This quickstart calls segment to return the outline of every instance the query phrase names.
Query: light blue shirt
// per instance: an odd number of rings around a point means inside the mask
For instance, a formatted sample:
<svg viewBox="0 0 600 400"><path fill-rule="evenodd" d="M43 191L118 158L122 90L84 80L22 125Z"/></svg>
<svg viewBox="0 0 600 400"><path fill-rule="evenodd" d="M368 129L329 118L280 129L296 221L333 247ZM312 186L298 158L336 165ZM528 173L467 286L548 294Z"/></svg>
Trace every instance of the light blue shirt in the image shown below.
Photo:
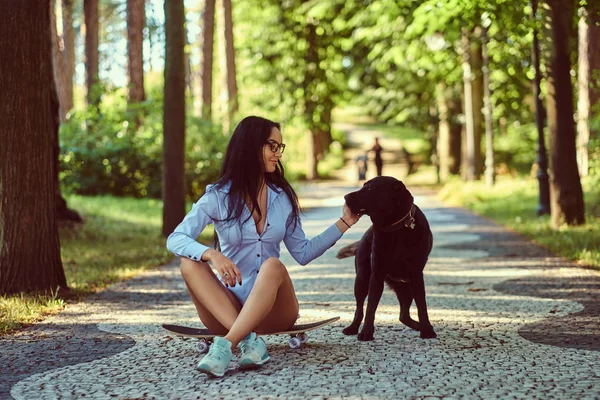
<svg viewBox="0 0 600 400"><path fill-rule="evenodd" d="M300 220L294 227L291 203L284 191L276 187L268 187L267 214L263 231L259 236L254 219L250 215L249 209L245 207L239 220L226 222L229 190L231 184L228 184L217 190L214 185L208 185L205 194L194 204L192 209L170 235L167 240L167 249L179 256L200 262L203 253L210 248L195 240L208 224L212 223L218 235L222 253L236 264L242 276L242 284L227 288L244 304L253 286L260 267L264 261L271 257L279 258L281 241L283 240L292 257L301 265L305 265L321 255L341 238L342 233L334 223L318 236L308 240L304 232ZM247 218L247 222L239 224Z"/></svg>

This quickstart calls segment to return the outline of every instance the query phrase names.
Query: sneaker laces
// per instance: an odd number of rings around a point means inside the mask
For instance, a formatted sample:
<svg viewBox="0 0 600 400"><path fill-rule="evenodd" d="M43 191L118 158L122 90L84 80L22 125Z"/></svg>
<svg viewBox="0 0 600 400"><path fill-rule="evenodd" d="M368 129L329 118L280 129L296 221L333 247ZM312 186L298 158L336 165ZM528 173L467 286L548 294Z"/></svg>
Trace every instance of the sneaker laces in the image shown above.
<svg viewBox="0 0 600 400"><path fill-rule="evenodd" d="M227 350L229 350L224 346L217 346L213 345L211 345L208 353L207 356L213 357L219 359L217 360L221 360L223 359L227 356L228 352Z"/></svg>
<svg viewBox="0 0 600 400"><path fill-rule="evenodd" d="M244 353L248 350L254 349L253 348L253 343L249 340L244 340L240 342L240 348L243 353Z"/></svg>

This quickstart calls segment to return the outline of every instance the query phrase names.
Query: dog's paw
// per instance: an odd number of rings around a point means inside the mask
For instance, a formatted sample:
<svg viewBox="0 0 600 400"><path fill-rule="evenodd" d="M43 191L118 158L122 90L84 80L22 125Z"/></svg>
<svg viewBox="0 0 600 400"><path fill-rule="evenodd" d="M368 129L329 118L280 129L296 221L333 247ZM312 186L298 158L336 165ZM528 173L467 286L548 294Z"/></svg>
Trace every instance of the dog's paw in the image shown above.
<svg viewBox="0 0 600 400"><path fill-rule="evenodd" d="M409 317L408 318L404 318L400 317L400 322L410 328L418 331L420 330L420 326L419 322L416 321Z"/></svg>
<svg viewBox="0 0 600 400"><path fill-rule="evenodd" d="M437 336L432 327L430 326L431 327L421 329L420 334L420 338L425 339L436 338Z"/></svg>
<svg viewBox="0 0 600 400"><path fill-rule="evenodd" d="M363 329L358 335L358 340L361 341L371 341L374 339L373 330L371 329Z"/></svg>
<svg viewBox="0 0 600 400"><path fill-rule="evenodd" d="M342 330L342 333L345 335L356 335L358 332L358 326L356 326L350 325Z"/></svg>

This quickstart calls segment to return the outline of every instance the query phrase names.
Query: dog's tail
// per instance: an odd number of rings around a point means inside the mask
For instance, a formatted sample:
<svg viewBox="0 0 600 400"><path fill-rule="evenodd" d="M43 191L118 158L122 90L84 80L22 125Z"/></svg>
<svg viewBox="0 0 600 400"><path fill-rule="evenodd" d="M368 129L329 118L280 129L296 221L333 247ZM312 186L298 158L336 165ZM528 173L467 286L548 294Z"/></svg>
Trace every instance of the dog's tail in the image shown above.
<svg viewBox="0 0 600 400"><path fill-rule="evenodd" d="M336 257L339 259L355 256L356 254L357 248L358 250L359 241L358 241L351 244L340 249Z"/></svg>

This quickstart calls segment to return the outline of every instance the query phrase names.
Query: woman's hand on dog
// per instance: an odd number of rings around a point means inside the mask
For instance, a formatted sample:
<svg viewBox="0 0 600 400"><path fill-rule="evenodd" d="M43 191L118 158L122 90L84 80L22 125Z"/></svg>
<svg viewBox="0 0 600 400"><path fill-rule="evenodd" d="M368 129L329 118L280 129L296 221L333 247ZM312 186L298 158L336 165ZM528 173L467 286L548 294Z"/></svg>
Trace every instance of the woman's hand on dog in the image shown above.
<svg viewBox="0 0 600 400"><path fill-rule="evenodd" d="M345 203L343 207L342 213L342 217L347 224L351 226L357 223L361 216L362 215L352 213L352 212L346 203Z"/></svg>

